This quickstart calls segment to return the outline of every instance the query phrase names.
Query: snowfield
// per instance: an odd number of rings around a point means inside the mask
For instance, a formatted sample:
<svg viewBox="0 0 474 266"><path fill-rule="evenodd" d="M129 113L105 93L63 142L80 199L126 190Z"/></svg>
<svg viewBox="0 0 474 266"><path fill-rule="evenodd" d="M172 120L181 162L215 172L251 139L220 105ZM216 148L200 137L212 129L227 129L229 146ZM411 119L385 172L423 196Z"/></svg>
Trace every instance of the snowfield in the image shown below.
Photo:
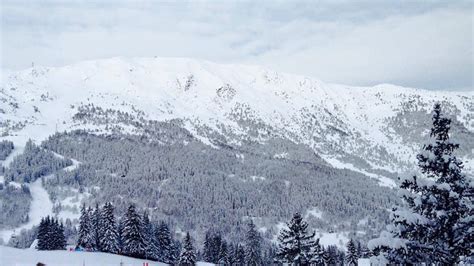
<svg viewBox="0 0 474 266"><path fill-rule="evenodd" d="M32 249L18 249L4 246L0 246L0 265L5 266L33 266L40 261L48 266L143 266L143 262L148 262L148 266L167 265L162 263L138 259L106 253L96 252L55 251L39 251Z"/></svg>
<svg viewBox="0 0 474 266"><path fill-rule="evenodd" d="M56 251L39 251L32 249L18 249L4 246L0 246L0 266L33 266L40 261L48 266L144 266L143 262L148 262L148 266L168 265L167 264L122 256L107 253L95 252ZM359 265L370 265L369 259L359 259ZM197 266L212 266L212 263L201 262L197 262Z"/></svg>

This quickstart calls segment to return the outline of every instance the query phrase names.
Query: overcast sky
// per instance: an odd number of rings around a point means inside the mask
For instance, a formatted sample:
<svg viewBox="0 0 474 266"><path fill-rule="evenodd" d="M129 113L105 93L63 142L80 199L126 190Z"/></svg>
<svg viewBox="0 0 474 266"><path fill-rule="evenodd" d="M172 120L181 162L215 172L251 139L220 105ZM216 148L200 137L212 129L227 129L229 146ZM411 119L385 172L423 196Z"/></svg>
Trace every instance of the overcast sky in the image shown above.
<svg viewBox="0 0 474 266"><path fill-rule="evenodd" d="M124 1L43 1L1 0L1 69L20 69L30 67L33 61L36 65L59 66L83 60L121 56L145 56L190 57L225 63L245 63L262 65L281 71L307 75L329 82L357 85L371 85L387 83L431 89L473 90L473 13L473 1L460 2L410 1L377 1L351 2L333 1L329 2L313 1L302 2L288 1L279 2L273 1L232 2L228 1L192 2Z"/></svg>

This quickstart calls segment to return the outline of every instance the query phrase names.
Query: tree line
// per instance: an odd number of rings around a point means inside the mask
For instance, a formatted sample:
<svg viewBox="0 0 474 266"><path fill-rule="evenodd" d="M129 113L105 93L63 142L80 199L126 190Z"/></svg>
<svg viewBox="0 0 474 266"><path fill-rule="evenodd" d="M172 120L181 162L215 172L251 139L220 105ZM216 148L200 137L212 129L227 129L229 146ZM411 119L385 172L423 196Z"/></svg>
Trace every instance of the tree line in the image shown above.
<svg viewBox="0 0 474 266"><path fill-rule="evenodd" d="M114 215L114 206L108 202L101 207L97 205L93 208L82 205L76 250L87 251L98 251L163 262L174 265L195 265L197 260L223 265L266 265L286 263L295 263L299 265L331 265L356 264L359 257L368 256L368 253L362 254L360 249L352 239L349 243L347 256L334 246L324 248L315 237L315 232L309 233L307 224L299 213L296 213L287 225L287 229L282 230L278 238L278 245L271 244L266 249L263 237L251 219L247 223L247 230L244 237L244 243L234 243L227 241L219 231L209 229L206 233L202 250L197 249L189 232L186 233L182 242L174 238L167 223L163 221L157 223L150 221L149 216L145 210L141 216L137 211L134 205L130 205L124 216L119 219ZM65 249L64 226L57 220L48 216L42 220L38 228L38 240L37 249L44 250Z"/></svg>

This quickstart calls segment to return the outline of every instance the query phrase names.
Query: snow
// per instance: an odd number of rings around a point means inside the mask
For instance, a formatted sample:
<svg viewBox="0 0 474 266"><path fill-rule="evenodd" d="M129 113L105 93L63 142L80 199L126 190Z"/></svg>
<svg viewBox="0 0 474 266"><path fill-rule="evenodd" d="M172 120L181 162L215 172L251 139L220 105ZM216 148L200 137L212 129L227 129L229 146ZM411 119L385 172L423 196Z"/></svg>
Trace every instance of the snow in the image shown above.
<svg viewBox="0 0 474 266"><path fill-rule="evenodd" d="M310 215L311 216L312 216L319 219L323 219L322 218L323 213L315 207L307 210L305 215L305 219L308 219Z"/></svg>
<svg viewBox="0 0 474 266"><path fill-rule="evenodd" d="M361 266L370 266L372 265L370 261L370 259L359 258L357 263L359 263L356 265Z"/></svg>
<svg viewBox="0 0 474 266"><path fill-rule="evenodd" d="M346 169L354 171L360 173L369 177L374 178L378 180L380 186L383 186L391 188L395 188L398 186L397 185L394 180L391 179L377 174L367 172L367 171L357 168L352 164L350 163L345 163L335 158L330 157L326 156L327 157L323 157L329 164L336 168L342 169Z"/></svg>
<svg viewBox="0 0 474 266"><path fill-rule="evenodd" d="M0 246L0 265L11 266L29 266L36 265L36 263L41 262L49 266L142 266L145 261L150 266L168 265L163 263L113 254L98 252L81 252L61 250L51 251L38 251L32 248L28 249L18 249L4 246ZM210 266L215 264L203 262L197 262L197 266Z"/></svg>
<svg viewBox="0 0 474 266"><path fill-rule="evenodd" d="M6 243L14 233L19 233L23 229L30 229L40 223L42 217L49 215L53 215L53 204L51 201L47 192L43 187L41 177L34 182L29 184L29 188L31 193L32 199L29 212L29 220L26 224L21 225L14 229L9 229L0 231L0 236Z"/></svg>
<svg viewBox="0 0 474 266"><path fill-rule="evenodd" d="M265 181L266 179L265 177L259 176L252 176L248 177L253 181L254 181L254 182L258 180L261 181Z"/></svg>
<svg viewBox="0 0 474 266"><path fill-rule="evenodd" d="M316 237L320 238L320 244L324 246L327 246L334 245L341 249L345 250L346 249L346 245L349 241L348 237L345 236L345 233L341 232L337 233L319 232L317 231L316 233Z"/></svg>
<svg viewBox="0 0 474 266"><path fill-rule="evenodd" d="M39 251L32 249L18 249L4 246L0 246L0 265L19 266L29 266L36 265L36 263L41 262L49 266L117 266L121 265L126 266L142 266L144 262L149 262L148 266L165 265L166 264L123 256L98 252L90 252L60 251Z"/></svg>
<svg viewBox="0 0 474 266"><path fill-rule="evenodd" d="M289 153L288 155L288 152L284 152L276 154L272 157L275 158L280 159L284 159L288 157Z"/></svg>
<svg viewBox="0 0 474 266"><path fill-rule="evenodd" d="M390 233L386 231L382 231L379 237L374 239L370 240L367 245L368 249L373 250L378 247L385 246L392 248L392 249L405 248L407 240L394 237Z"/></svg>
<svg viewBox="0 0 474 266"><path fill-rule="evenodd" d="M230 117L237 103L244 104L251 111L237 110L246 118L254 118L271 127L275 132L296 142L310 145L318 154L333 155L327 147L332 145L367 159L374 168L379 168L394 172L398 170L395 161L371 160L377 155L365 150L362 154L360 149L369 146L373 148L383 147L400 162L414 162L417 149L406 144L402 139L386 130L387 120L396 114L402 103L419 96L422 103L428 106L442 98L459 108L458 118L468 130L474 130L474 125L467 120L472 113L468 103L474 99L474 92L458 92L428 91L383 84L372 87L356 87L325 83L313 78L277 72L259 66L225 65L183 58L133 58L117 57L108 59L82 62L64 67L36 67L6 74L0 84L7 96L15 100L19 108L6 107L6 114L0 114L0 120L8 119L14 122L27 121L26 127L0 139L8 139L21 146L30 138L39 142L55 132L77 129L98 129L102 133L106 131L104 126L76 123L71 119L81 104L92 103L97 106L133 113L133 108L143 111L146 119L158 119L162 121L176 118L184 120L184 127L204 143L214 147L205 135L201 135L199 128L203 125L223 134L223 129L238 136L245 136L248 130ZM317 130L309 131L302 110L307 110L322 124ZM350 134L349 143L341 142L338 135L319 130L333 127L341 128ZM229 99L222 98L216 91L220 88L229 88L235 91ZM394 183L389 179L377 175L381 185L392 187ZM275 158L283 158L288 155L284 152L275 154ZM194 78L189 87L185 88L191 74ZM315 138L325 139L328 143L317 142ZM134 132L134 128L125 126L127 132ZM40 112L35 112L33 106L37 107ZM255 141L262 141L257 136Z"/></svg>

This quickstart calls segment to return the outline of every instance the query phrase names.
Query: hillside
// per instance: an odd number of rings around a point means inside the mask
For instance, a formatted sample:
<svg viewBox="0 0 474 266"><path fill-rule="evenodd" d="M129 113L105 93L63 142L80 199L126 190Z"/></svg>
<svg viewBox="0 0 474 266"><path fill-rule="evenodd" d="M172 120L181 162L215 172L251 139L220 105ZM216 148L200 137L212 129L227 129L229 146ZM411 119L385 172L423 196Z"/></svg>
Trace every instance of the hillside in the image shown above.
<svg viewBox="0 0 474 266"><path fill-rule="evenodd" d="M91 204L112 200L121 212L130 201L148 209L155 218L171 220L178 232L191 229L201 232L212 226L218 226L232 238L239 238L241 222L250 217L255 218L262 233L271 240L280 226L295 211L303 212L322 237L337 231L344 235L335 239L346 239L349 233L360 232L362 239L371 237L385 224L388 209L398 200L396 193L397 177L415 170L415 156L427 134L430 122L430 111L434 102L441 101L446 111L453 119L453 139L462 144L458 155L465 161L467 173L473 174L474 124L474 93L430 91L386 85L371 87L355 87L325 83L316 79L277 72L256 66L226 65L181 58L114 58L105 60L89 61L63 67L37 67L17 72L2 73L0 92L0 139L13 141L15 148L2 163L6 168L4 182L14 184L13 174L22 164L11 164L15 155L22 154L27 140L32 139L42 149L81 163L76 169L52 171L43 185L53 199L55 212L72 219L78 216L77 205L82 199ZM23 210L33 206L29 193L16 190L2 196L21 198ZM4 230L27 219L29 211L23 211L18 219L4 218L1 224Z"/></svg>

